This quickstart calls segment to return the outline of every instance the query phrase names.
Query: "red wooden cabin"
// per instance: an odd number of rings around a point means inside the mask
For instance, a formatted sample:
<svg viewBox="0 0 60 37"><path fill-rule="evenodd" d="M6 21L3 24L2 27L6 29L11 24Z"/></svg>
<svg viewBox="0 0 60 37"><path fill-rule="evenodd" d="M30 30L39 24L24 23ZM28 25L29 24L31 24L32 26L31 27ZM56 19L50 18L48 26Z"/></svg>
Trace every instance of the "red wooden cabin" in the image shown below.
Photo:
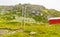
<svg viewBox="0 0 60 37"><path fill-rule="evenodd" d="M60 17L55 17L47 19L49 20L49 24L51 25L52 24L60 24Z"/></svg>

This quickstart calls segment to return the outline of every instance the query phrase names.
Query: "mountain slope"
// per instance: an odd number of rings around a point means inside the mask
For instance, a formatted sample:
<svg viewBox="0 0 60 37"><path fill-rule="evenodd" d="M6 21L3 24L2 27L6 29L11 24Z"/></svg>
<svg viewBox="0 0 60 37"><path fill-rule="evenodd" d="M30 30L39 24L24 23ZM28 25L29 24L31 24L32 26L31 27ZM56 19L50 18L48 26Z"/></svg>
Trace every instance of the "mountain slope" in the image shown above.
<svg viewBox="0 0 60 37"><path fill-rule="evenodd" d="M38 5L25 4L17 4L19 5L11 6L0 6L0 17L1 15L0 20L3 19L6 21L7 19L7 21L16 19L16 17L22 17L29 18L33 18L36 22L40 22L47 23L48 22L48 18L51 17L60 17L60 11L59 11L52 9L46 9L44 6Z"/></svg>

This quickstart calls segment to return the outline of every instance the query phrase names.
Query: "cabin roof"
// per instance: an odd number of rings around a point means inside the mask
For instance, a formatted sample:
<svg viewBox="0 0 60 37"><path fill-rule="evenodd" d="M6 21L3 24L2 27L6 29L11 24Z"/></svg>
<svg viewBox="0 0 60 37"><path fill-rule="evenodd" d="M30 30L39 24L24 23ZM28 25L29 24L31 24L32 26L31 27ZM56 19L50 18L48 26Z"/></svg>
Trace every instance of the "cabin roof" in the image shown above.
<svg viewBox="0 0 60 37"><path fill-rule="evenodd" d="M50 17L52 18L48 18L48 20L60 19L60 17Z"/></svg>

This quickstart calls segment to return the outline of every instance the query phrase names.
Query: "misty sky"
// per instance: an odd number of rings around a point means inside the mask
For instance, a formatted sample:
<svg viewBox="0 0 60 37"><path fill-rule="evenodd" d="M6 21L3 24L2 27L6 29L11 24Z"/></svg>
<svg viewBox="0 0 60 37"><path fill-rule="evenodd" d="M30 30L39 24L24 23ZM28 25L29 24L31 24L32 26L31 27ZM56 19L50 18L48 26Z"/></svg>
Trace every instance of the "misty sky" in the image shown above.
<svg viewBox="0 0 60 37"><path fill-rule="evenodd" d="M46 8L50 8L58 10L60 10L60 0L0 0L0 5L14 5L20 3L24 4L25 3L36 4L45 6Z"/></svg>

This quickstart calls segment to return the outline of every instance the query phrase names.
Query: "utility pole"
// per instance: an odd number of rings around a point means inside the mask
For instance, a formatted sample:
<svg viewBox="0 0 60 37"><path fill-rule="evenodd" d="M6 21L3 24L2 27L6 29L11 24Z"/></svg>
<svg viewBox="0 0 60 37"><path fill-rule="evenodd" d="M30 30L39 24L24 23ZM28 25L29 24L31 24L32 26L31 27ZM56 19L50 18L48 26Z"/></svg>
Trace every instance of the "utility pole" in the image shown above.
<svg viewBox="0 0 60 37"><path fill-rule="evenodd" d="M25 28L25 19L24 18L26 18L26 6L24 6L26 5L22 6L22 18L23 16L22 20L23 19L21 25L21 27Z"/></svg>

